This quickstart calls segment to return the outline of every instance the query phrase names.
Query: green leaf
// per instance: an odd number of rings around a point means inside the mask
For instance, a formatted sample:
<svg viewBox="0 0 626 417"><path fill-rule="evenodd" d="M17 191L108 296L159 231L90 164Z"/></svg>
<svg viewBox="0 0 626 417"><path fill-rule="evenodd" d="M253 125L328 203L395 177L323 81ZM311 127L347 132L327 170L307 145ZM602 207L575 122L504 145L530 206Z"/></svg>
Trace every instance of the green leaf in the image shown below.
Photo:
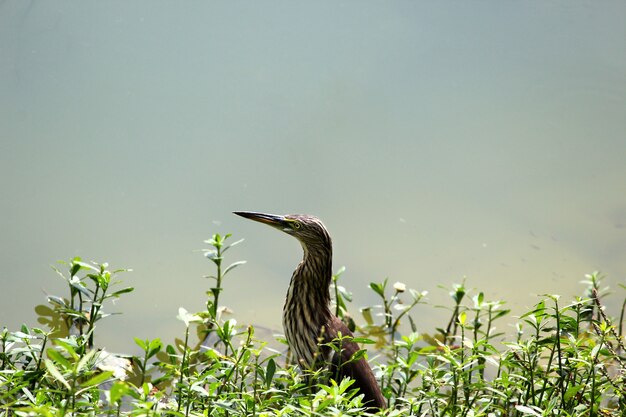
<svg viewBox="0 0 626 417"><path fill-rule="evenodd" d="M346 288L342 286L338 286L338 290L341 296L345 299L350 302L352 302L352 293L349 292Z"/></svg>
<svg viewBox="0 0 626 417"><path fill-rule="evenodd" d="M375 344L376 342L368 338L364 337L353 337L351 340L356 343L365 344Z"/></svg>
<svg viewBox="0 0 626 417"><path fill-rule="evenodd" d="M338 271L332 276L332 279L335 283L345 271L345 266L341 266Z"/></svg>
<svg viewBox="0 0 626 417"><path fill-rule="evenodd" d="M454 287L455 291L451 292L450 293L451 298L452 297L456 304L460 304L466 293L466 289L465 289L464 285L456 284Z"/></svg>
<svg viewBox="0 0 626 417"><path fill-rule="evenodd" d="M483 303L484 299L484 294L485 293L481 292L476 296L475 301L475 303L476 307L480 309Z"/></svg>
<svg viewBox="0 0 626 417"><path fill-rule="evenodd" d="M372 282L369 285L370 288L379 295L384 298L384 286L380 284Z"/></svg>
<svg viewBox="0 0 626 417"><path fill-rule="evenodd" d="M418 292L417 290L413 289L409 289L409 293L410 293L412 297L415 302L419 302L422 298L426 297L428 293L428 291L424 291Z"/></svg>
<svg viewBox="0 0 626 417"><path fill-rule="evenodd" d="M77 361L79 356L77 353L78 345L76 339L72 337L67 338L55 339L55 344L60 347L72 356Z"/></svg>
<svg viewBox="0 0 626 417"><path fill-rule="evenodd" d="M137 345L144 351L146 351L148 350L148 346L146 342L136 337L134 337L134 340Z"/></svg>
<svg viewBox="0 0 626 417"><path fill-rule="evenodd" d="M462 311L458 316L458 321L461 326L464 326L466 322L467 315L465 311Z"/></svg>
<svg viewBox="0 0 626 417"><path fill-rule="evenodd" d="M236 325L237 321L234 319L230 319L223 323L223 327L217 327L216 330L219 338L223 341L230 341L235 334L236 330Z"/></svg>
<svg viewBox="0 0 626 417"><path fill-rule="evenodd" d="M21 329L21 331L15 332L14 335L15 336L21 339L25 339L24 340L28 339L32 339L35 337L31 335L30 336L30 331L26 325L24 324L22 324Z"/></svg>
<svg viewBox="0 0 626 417"><path fill-rule="evenodd" d="M91 293L90 292L86 287L85 289L85 284L77 278L73 277L69 282L70 286L88 297L90 297Z"/></svg>
<svg viewBox="0 0 626 417"><path fill-rule="evenodd" d="M268 362L266 372L265 379L266 385L268 389L271 387L272 380L276 370L276 366L275 362L273 358L270 358Z"/></svg>
<svg viewBox="0 0 626 417"><path fill-rule="evenodd" d="M169 358L170 364L175 365L177 362L177 356L175 348L171 345L169 343L166 347L166 354L167 352Z"/></svg>
<svg viewBox="0 0 626 417"><path fill-rule="evenodd" d="M84 262L82 262L80 258L74 258L72 262L73 264L77 264L80 265L81 268L88 269L97 272L99 271L99 269L92 265L88 263Z"/></svg>
<svg viewBox="0 0 626 417"><path fill-rule="evenodd" d="M209 397L210 395L210 393L203 387L201 383L195 383L191 385L190 390L199 394L203 397Z"/></svg>
<svg viewBox="0 0 626 417"><path fill-rule="evenodd" d="M92 387L97 386L110 379L113 374L113 371L105 371L95 375L91 378L85 382L80 385L84 388L88 388Z"/></svg>
<svg viewBox="0 0 626 417"><path fill-rule="evenodd" d="M506 310L501 310L494 314L492 320L494 320L504 316L510 313L510 309L504 309Z"/></svg>
<svg viewBox="0 0 626 417"><path fill-rule="evenodd" d="M50 359L55 362L61 366L65 369L70 369L72 366L70 362L59 352L56 350L52 349L48 349L47 354Z"/></svg>
<svg viewBox="0 0 626 417"><path fill-rule="evenodd" d="M576 385L569 387L566 391L564 396L566 402L567 401L568 401L580 391L581 389L585 387L585 384L578 384L580 385Z"/></svg>
<svg viewBox="0 0 626 417"><path fill-rule="evenodd" d="M51 360L47 359L45 359L45 365L48 371L53 378L58 381L62 383L67 389L67 390L71 390L71 388L69 384L58 369Z"/></svg>
<svg viewBox="0 0 626 417"><path fill-rule="evenodd" d="M159 352L162 348L162 344L161 340L157 338L149 342L148 358L149 358L153 356Z"/></svg>
<svg viewBox="0 0 626 417"><path fill-rule="evenodd" d="M48 302L52 304L55 304L61 307L67 307L67 302L61 297L56 296L52 295L48 295L47 298Z"/></svg>
<svg viewBox="0 0 626 417"><path fill-rule="evenodd" d="M43 336L47 336L50 334L38 328L33 328L31 329L33 333Z"/></svg>
<svg viewBox="0 0 626 417"><path fill-rule="evenodd" d="M246 263L246 261L237 261L230 265L223 271L222 275L224 276L230 271L236 267L240 265L242 265Z"/></svg>
<svg viewBox="0 0 626 417"><path fill-rule="evenodd" d="M516 405L515 408L519 411L525 414L528 414L539 417L543 416L540 413L529 407L521 405Z"/></svg>
<svg viewBox="0 0 626 417"><path fill-rule="evenodd" d="M87 367L87 365L90 365L90 361L92 361L93 357L99 352L96 350L91 350L81 358L77 366L77 372L81 373L83 369Z"/></svg>
<svg viewBox="0 0 626 417"><path fill-rule="evenodd" d="M533 315L535 318L541 318L545 316L545 301L542 300L541 302L536 305L535 309L526 313L521 316L520 315L520 319ZM538 320L539 322L542 320Z"/></svg>
<svg viewBox="0 0 626 417"><path fill-rule="evenodd" d="M189 327L190 323L193 322L197 322L202 321L200 317L195 314L189 313L185 308L181 307L179 309L179 313L177 317L177 318L185 323L186 327Z"/></svg>
<svg viewBox="0 0 626 417"><path fill-rule="evenodd" d="M110 392L111 403L117 403L121 400L124 395L129 395L136 394L134 390L124 382L120 381L115 381L111 387Z"/></svg>
<svg viewBox="0 0 626 417"><path fill-rule="evenodd" d="M74 276L78 273L81 268L81 264L77 262L73 262L70 269L70 276Z"/></svg>
<svg viewBox="0 0 626 417"><path fill-rule="evenodd" d="M226 251L234 246L235 246L244 241L244 239L240 239L240 240L234 242L222 248L222 253L226 252ZM230 235L227 235L227 237L230 237Z"/></svg>
<svg viewBox="0 0 626 417"><path fill-rule="evenodd" d="M133 291L134 291L134 287L127 287L113 293L108 296L111 297L116 297L122 294L129 293Z"/></svg>
<svg viewBox="0 0 626 417"><path fill-rule="evenodd" d="M366 357L367 352L364 350L358 350L351 356L350 361L357 361L364 357Z"/></svg>
<svg viewBox="0 0 626 417"><path fill-rule="evenodd" d="M374 321L372 315L371 307L361 308L361 312L365 320L368 325L373 325Z"/></svg>

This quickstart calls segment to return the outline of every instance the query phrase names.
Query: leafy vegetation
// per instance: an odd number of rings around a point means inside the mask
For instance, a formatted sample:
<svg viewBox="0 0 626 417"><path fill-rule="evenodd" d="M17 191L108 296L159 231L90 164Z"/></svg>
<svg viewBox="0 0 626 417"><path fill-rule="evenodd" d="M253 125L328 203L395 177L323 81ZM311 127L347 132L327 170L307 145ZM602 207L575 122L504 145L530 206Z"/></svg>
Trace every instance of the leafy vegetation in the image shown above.
<svg viewBox="0 0 626 417"><path fill-rule="evenodd" d="M210 246L203 254L215 265L214 286L207 291L206 310L191 314L181 307L178 317L184 325L184 334L167 346L158 338L135 341L141 354L119 358L96 347L96 324L106 317L107 301L131 293L133 288L118 288L121 270L110 271L107 264L92 264L75 257L58 273L67 284L70 298L48 296L49 307L39 311L48 329L23 327L17 331L0 331L0 416L54 416L79 415L134 416L355 416L368 414L350 380L334 381L317 372L299 370L284 353L268 348L266 342L256 339L253 326L239 327L234 319L225 319L219 301L225 277L244 262L224 263L224 254L240 241L228 244L230 236L215 235L205 242ZM357 334L356 340L369 346L370 352L378 355L371 361L389 405L380 415L405 416L626 416L626 375L623 324L625 300L616 320L610 318L602 302L607 290L601 288L601 277L596 273L587 276L585 295L565 304L557 295L545 295L530 312L520 316L514 336L495 332L494 323L509 314L502 301L488 301L481 291L470 297L464 283L452 286L450 318L434 335L419 333L411 315L416 305L425 303L426 293L407 288L403 283L370 283L370 287L380 299L380 305L361 309L364 324L358 327L349 312L350 293L339 284L342 269L332 278L336 312Z"/></svg>

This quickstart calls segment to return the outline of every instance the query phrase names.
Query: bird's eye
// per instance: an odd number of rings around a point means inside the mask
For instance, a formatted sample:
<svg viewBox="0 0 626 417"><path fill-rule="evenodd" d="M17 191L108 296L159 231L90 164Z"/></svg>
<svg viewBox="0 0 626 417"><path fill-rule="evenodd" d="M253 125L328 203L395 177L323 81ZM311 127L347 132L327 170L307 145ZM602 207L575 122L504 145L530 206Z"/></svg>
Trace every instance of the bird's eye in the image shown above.
<svg viewBox="0 0 626 417"><path fill-rule="evenodd" d="M293 228L296 229L300 229L301 225L300 222L296 221L294 221L293 224Z"/></svg>

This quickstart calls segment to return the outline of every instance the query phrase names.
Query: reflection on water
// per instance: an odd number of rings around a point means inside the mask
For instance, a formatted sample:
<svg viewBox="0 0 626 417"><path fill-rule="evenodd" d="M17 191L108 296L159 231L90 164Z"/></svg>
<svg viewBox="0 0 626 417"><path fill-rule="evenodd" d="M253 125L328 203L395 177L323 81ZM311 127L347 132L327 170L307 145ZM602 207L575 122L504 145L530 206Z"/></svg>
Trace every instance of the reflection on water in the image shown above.
<svg viewBox="0 0 626 417"><path fill-rule="evenodd" d="M60 311L53 309L46 305L37 305L34 310L38 316L37 320L38 324L42 325L44 329L51 331L50 338L64 338L70 336L70 326L68 322L61 317Z"/></svg>
<svg viewBox="0 0 626 417"><path fill-rule="evenodd" d="M249 261L226 280L223 299L239 322L279 329L282 305L289 278L301 255L299 246L284 236L255 228L230 214L234 210L313 214L323 219L335 241L335 270L345 264L344 285L354 292L353 315L359 319L358 308L378 302L366 284L388 277L429 293L431 305L450 305L446 291L437 288L464 279L492 299L505 299L515 315L537 302L539 293L580 294L583 274L599 269L608 276L606 283L615 289L626 275L626 194L624 190L626 143L626 34L622 20L626 5L620 2L591 9L571 5L486 2L476 6L420 3L311 6L200 4L154 8L142 2L82 4L35 2L3 2L0 7L0 258L1 269L0 324L13 328L35 322L44 293L59 294L63 289L48 265L75 256L135 269L122 279L137 290L114 306L124 315L111 317L98 328L99 342L112 351L132 350L132 337L174 339L185 331L175 315L181 305L191 312L203 309L212 266L195 251L211 233L230 233L247 240L227 255ZM416 323L424 332L446 323L446 311L422 305ZM605 300L615 310L623 294L618 289L614 300Z"/></svg>

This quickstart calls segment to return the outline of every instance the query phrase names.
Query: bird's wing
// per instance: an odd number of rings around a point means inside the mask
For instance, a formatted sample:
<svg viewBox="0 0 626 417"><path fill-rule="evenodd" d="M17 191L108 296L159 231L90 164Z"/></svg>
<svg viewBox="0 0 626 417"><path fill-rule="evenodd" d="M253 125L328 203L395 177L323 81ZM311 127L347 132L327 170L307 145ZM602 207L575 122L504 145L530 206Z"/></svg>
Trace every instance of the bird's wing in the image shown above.
<svg viewBox="0 0 626 417"><path fill-rule="evenodd" d="M364 402L369 407L382 409L386 408L386 402L381 392L377 381L367 361L362 357L356 361L351 359L360 349L357 343L352 341L353 334L343 322L334 316L327 325L327 330L324 336L324 343L331 343L338 338L339 333L341 333L341 338L346 338L334 344L340 344L341 352L335 351L332 357L332 368L333 374L338 381L347 376L355 381L353 387L358 388L364 396Z"/></svg>

